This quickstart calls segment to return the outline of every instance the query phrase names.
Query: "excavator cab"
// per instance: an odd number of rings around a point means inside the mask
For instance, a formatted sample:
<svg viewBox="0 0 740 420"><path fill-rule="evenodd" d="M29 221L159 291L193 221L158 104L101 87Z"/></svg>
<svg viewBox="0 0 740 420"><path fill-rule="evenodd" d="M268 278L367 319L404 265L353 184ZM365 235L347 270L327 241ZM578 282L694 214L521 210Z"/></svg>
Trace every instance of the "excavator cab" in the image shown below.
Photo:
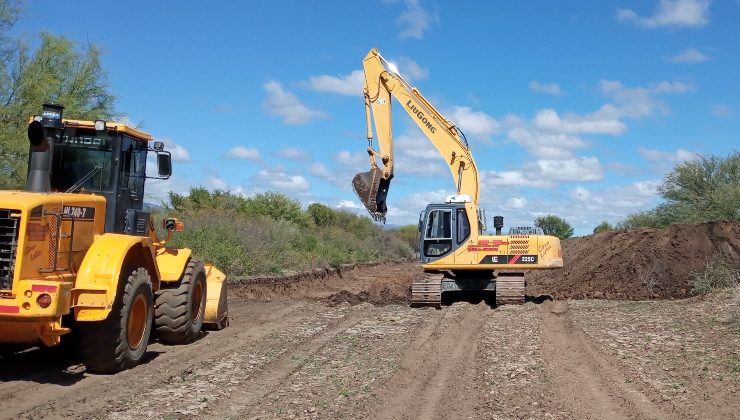
<svg viewBox="0 0 740 420"><path fill-rule="evenodd" d="M392 176L387 179L383 178L383 171L377 167L373 167L369 172L361 172L354 176L352 183L353 189L374 220L385 222L387 210L386 202L389 186Z"/></svg>
<svg viewBox="0 0 740 420"><path fill-rule="evenodd" d="M464 204L454 203L447 204L431 204L426 207L425 211L421 213L419 223L420 257L421 263L428 263L439 259L449 254L460 247L469 237L471 232L470 225Z"/></svg>

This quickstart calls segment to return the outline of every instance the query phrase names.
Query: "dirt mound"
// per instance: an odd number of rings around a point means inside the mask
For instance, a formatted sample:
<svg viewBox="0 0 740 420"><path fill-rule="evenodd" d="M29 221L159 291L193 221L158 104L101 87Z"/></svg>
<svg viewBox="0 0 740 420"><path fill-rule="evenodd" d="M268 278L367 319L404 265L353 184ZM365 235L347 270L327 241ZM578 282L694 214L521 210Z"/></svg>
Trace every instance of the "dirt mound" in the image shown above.
<svg viewBox="0 0 740 420"><path fill-rule="evenodd" d="M527 294L532 295L548 294L556 298L593 298L624 299L683 298L689 296L692 288L691 271L702 270L708 262L721 257L736 267L740 267L740 223L725 222L694 225L675 225L665 229L643 229L628 231L611 231L585 237L575 238L563 241L564 269L527 273Z"/></svg>
<svg viewBox="0 0 740 420"><path fill-rule="evenodd" d="M423 275L419 264L405 262L397 263L354 265L346 265L336 269L332 268L321 269L310 272L284 276L266 276L229 280L229 294L234 297L260 301L310 299L326 299L334 304L345 302L354 305L363 302L369 302L378 305L406 302L409 288L414 277Z"/></svg>

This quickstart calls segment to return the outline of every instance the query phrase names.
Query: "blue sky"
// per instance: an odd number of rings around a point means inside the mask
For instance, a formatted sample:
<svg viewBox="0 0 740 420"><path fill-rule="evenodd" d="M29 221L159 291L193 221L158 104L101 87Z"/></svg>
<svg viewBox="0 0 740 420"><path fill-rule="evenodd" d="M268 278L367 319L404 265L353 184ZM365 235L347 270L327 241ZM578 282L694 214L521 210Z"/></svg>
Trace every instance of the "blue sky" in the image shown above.
<svg viewBox="0 0 740 420"><path fill-rule="evenodd" d="M350 187L352 175L368 168L360 61L375 46L449 119L456 122L467 135L482 178L481 204L490 215L504 214L507 225L530 225L535 217L550 213L564 217L583 235L603 220L615 223L628 214L657 204L656 188L672 165L700 154L726 154L740 145L740 0L702 0L527 2L435 1L421 0L157 2L70 1L58 2L29 0L14 32L33 43L41 30L102 47L104 66L120 112L130 121L166 142L176 160L172 179L148 183L150 201L157 201L169 191L186 192L192 185L224 189L247 195L265 191L282 191L305 204L316 201L337 207L361 208ZM393 119L397 158L395 178L390 188L388 223L413 224L424 206L455 192L446 164L398 105Z"/></svg>

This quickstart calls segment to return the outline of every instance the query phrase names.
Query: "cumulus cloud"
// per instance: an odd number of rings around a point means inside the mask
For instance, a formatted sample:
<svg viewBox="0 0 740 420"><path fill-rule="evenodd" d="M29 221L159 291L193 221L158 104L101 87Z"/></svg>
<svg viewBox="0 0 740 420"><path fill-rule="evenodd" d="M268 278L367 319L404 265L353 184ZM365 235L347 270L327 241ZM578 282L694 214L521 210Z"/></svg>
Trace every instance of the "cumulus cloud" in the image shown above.
<svg viewBox="0 0 740 420"><path fill-rule="evenodd" d="M668 152L648 149L640 147L638 150L641 156L650 161L657 162L682 162L695 159L698 155L685 149L679 149L674 152Z"/></svg>
<svg viewBox="0 0 740 420"><path fill-rule="evenodd" d="M429 12L422 7L419 0L402 0L405 8L397 20L403 28L399 35L401 39L407 38L422 39L426 31L430 28L432 24L440 22L438 16ZM385 1L388 3L394 3L397 1Z"/></svg>
<svg viewBox="0 0 740 420"><path fill-rule="evenodd" d="M232 148L226 152L225 157L231 159L246 160L250 160L255 161L261 158L260 152L254 148L248 148L241 146L236 147Z"/></svg>
<svg viewBox="0 0 740 420"><path fill-rule="evenodd" d="M423 80L428 78L428 70L422 67L412 59L405 57L400 57L398 60L398 65L399 71L404 77L410 81Z"/></svg>
<svg viewBox="0 0 740 420"><path fill-rule="evenodd" d="M361 96L363 91L364 79L364 75L362 70L353 70L350 74L334 76L328 75L323 75L311 77L304 83L309 89L320 92L325 92L351 96Z"/></svg>
<svg viewBox="0 0 740 420"><path fill-rule="evenodd" d="M697 49L693 48L689 48L680 52L676 55L670 58L670 61L677 63L689 63L687 64L703 62L709 60L710 57L703 53Z"/></svg>
<svg viewBox="0 0 740 420"><path fill-rule="evenodd" d="M332 174L325 165L320 163L316 162L310 166L309 171L309 175L311 175L320 178L331 178Z"/></svg>
<svg viewBox="0 0 740 420"><path fill-rule="evenodd" d="M506 208L515 209L522 209L526 207L528 203L527 199L523 197L510 197L512 198L508 199L505 205Z"/></svg>
<svg viewBox="0 0 740 420"><path fill-rule="evenodd" d="M599 161L596 157L579 157L565 160L553 160L541 159L536 161L536 166L539 170L540 175L545 178L555 181L597 181L603 179L603 170Z"/></svg>
<svg viewBox="0 0 740 420"><path fill-rule="evenodd" d="M723 104L713 104L711 108L711 113L713 116L722 118L725 117L729 117L733 115L733 112L731 108Z"/></svg>
<svg viewBox="0 0 740 420"><path fill-rule="evenodd" d="M575 114L567 114L562 117L553 109L544 109L537 112L534 120L534 124L536 128L557 132L564 133L607 134L621 134L626 128L624 123L609 115L599 112L582 116Z"/></svg>
<svg viewBox="0 0 740 420"><path fill-rule="evenodd" d="M481 181L481 188L502 187L522 187L545 188L553 186L551 180L542 179L519 170L511 170L507 171L480 171Z"/></svg>
<svg viewBox="0 0 740 420"><path fill-rule="evenodd" d="M467 135L483 140L489 141L493 135L497 134L500 130L500 124L497 120L483 112L479 111L473 111L470 107L458 106L454 106L448 114L450 119Z"/></svg>
<svg viewBox="0 0 740 420"><path fill-rule="evenodd" d="M274 170L262 169L257 173L256 178L261 184L263 186L273 190L284 191L305 191L309 190L310 186L309 182L301 175L290 175L280 170Z"/></svg>
<svg viewBox="0 0 740 420"><path fill-rule="evenodd" d="M190 162L191 159L188 151L181 145L177 143L172 139L168 138L164 138L160 140L165 144L165 150L169 151L171 154L172 161L177 162Z"/></svg>
<svg viewBox="0 0 740 420"><path fill-rule="evenodd" d="M638 118L651 116L657 113L664 114L669 114L670 110L666 104L655 97L667 94L682 94L693 90L693 85L678 81L662 81L654 85L635 87L627 87L619 81L601 80L599 86L602 93L613 100L616 105L608 104L601 107L595 114L604 117L619 118L623 117Z"/></svg>
<svg viewBox="0 0 740 420"><path fill-rule="evenodd" d="M544 93L557 96L562 95L561 89L559 85L555 83L541 83L537 81L530 81L529 86L531 91L539 93Z"/></svg>
<svg viewBox="0 0 740 420"><path fill-rule="evenodd" d="M321 111L312 109L303 104L294 94L284 89L280 83L276 81L270 81L263 84L263 87L267 94L267 98L263 104L265 110L271 115L277 116L281 118L285 124L294 125L300 125L309 123L313 120L326 117L325 113Z"/></svg>
<svg viewBox="0 0 740 420"><path fill-rule="evenodd" d="M297 161L305 160L311 160L311 156L307 151L296 148L284 148L275 152L275 155L282 158L292 160L299 160Z"/></svg>
<svg viewBox="0 0 740 420"><path fill-rule="evenodd" d="M540 158L549 159L567 159L573 157L573 150L586 148L588 144L580 138L573 135L562 133L554 133L533 129L524 125L512 127L507 134L509 139L524 147L533 155Z"/></svg>
<svg viewBox="0 0 740 420"><path fill-rule="evenodd" d="M709 12L710 0L660 0L657 8L654 12L652 16L641 16L631 9L619 8L618 7L616 17L619 22L633 23L647 28L670 27L697 27L706 25L709 21Z"/></svg>

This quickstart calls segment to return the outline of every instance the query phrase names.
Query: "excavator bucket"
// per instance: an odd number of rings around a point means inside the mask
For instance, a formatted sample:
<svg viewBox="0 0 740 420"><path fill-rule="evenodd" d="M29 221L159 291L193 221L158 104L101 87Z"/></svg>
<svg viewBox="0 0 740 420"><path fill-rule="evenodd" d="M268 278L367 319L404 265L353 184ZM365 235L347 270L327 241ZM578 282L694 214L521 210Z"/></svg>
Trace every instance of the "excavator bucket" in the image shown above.
<svg viewBox="0 0 740 420"><path fill-rule="evenodd" d="M366 208L376 221L385 221L385 216L387 212L386 201L390 179L385 180L382 176L382 170L378 168L373 168L369 171L359 173L353 177L352 185L355 192Z"/></svg>
<svg viewBox="0 0 740 420"><path fill-rule="evenodd" d="M229 325L227 298L226 278L225 274L210 264L205 264L207 289L206 294L206 305L204 319L204 329L213 330L220 330Z"/></svg>

